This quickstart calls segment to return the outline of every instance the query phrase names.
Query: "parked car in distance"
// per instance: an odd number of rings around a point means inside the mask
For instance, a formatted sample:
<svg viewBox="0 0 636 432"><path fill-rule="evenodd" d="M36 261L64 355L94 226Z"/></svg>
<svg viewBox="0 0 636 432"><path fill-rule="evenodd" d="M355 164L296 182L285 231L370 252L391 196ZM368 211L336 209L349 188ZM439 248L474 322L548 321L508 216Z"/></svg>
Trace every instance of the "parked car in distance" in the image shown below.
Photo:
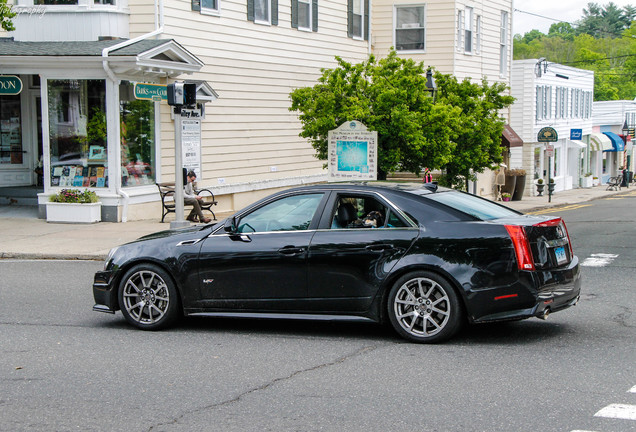
<svg viewBox="0 0 636 432"><path fill-rule="evenodd" d="M578 258L574 255L565 223L559 218L525 215L488 200L433 184L415 185L378 183L373 185L357 184L323 184L285 190L256 202L220 223L152 234L111 250L103 270L95 273L93 289L96 311L113 313L120 309L128 323L141 329L155 330L171 326L180 315L316 318L321 317L343 317L389 323L398 334L409 341L429 343L450 339L465 322L475 323L543 317L577 303L581 284Z"/></svg>

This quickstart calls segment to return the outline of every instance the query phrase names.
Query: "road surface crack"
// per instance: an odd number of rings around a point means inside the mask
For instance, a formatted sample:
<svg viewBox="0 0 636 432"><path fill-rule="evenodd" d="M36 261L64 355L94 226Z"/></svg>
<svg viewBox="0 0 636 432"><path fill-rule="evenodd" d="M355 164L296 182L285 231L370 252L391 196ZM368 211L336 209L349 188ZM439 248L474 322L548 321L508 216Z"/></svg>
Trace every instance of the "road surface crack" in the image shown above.
<svg viewBox="0 0 636 432"><path fill-rule="evenodd" d="M211 410L237 403L247 396L270 388L278 383L290 380L300 375L336 365L341 364L354 357L368 353L378 348L378 345L363 347L351 353L338 358L330 362L324 363L308 368L295 371L288 375L283 377L276 378L257 387L246 390L235 397L231 399L205 406L185 412L170 421L157 424L149 427L148 432L154 431L162 426L166 426L176 424L182 419L188 415L208 410Z"/></svg>

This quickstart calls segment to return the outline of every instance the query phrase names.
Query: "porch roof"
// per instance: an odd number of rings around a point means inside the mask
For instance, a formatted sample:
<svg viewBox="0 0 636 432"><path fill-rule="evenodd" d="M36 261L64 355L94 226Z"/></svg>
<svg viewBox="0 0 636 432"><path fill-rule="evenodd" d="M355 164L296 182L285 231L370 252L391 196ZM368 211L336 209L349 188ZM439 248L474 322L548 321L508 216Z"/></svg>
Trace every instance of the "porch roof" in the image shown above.
<svg viewBox="0 0 636 432"><path fill-rule="evenodd" d="M109 64L115 73L130 76L136 76L175 77L183 73L191 73L200 70L204 63L173 39L150 39L139 41L109 52L108 57ZM86 61L102 62L102 51L125 41L125 39L119 39L92 41L72 41L44 42L15 41L8 39L0 40L0 57L5 66L36 65L44 67L52 63L59 67L59 61L69 61L68 67L76 69L78 65L72 60L82 59Z"/></svg>

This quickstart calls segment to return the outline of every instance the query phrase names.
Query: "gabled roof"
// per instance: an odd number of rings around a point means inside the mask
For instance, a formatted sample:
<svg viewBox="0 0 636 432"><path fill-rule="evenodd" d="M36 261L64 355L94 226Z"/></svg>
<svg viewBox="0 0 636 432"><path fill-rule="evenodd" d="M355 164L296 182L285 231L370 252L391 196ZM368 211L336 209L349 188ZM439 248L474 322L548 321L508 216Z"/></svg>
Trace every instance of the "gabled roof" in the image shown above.
<svg viewBox="0 0 636 432"><path fill-rule="evenodd" d="M109 51L108 58L110 66L116 74L131 76L141 75L145 77L154 76L162 76L175 77L183 73L191 73L200 70L204 63L175 41L171 39L149 39L139 41L115 50ZM29 59L40 65L44 65L51 61L59 62L63 58L82 58L86 60L103 61L102 51L125 41L124 39L95 41L26 42L0 39L0 56L5 64L11 61L7 58L12 58L21 63Z"/></svg>

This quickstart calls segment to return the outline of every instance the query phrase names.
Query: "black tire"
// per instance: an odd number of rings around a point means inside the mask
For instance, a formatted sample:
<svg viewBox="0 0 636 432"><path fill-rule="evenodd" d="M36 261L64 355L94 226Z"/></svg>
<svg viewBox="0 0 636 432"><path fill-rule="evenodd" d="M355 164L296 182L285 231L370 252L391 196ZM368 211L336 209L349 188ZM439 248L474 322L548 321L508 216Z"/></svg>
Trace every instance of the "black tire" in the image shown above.
<svg viewBox="0 0 636 432"><path fill-rule="evenodd" d="M149 264L138 264L126 272L119 285L118 296L120 308L125 319L134 326L143 330L157 330L165 328L173 324L180 314L180 301L175 285L171 277L166 271L155 265Z"/></svg>
<svg viewBox="0 0 636 432"><path fill-rule="evenodd" d="M390 322L395 331L404 338L410 341L420 343L434 343L441 342L450 338L461 328L463 311L457 295L450 283L442 277L434 273L426 271L417 271L405 275L396 281L389 293L387 305Z"/></svg>

